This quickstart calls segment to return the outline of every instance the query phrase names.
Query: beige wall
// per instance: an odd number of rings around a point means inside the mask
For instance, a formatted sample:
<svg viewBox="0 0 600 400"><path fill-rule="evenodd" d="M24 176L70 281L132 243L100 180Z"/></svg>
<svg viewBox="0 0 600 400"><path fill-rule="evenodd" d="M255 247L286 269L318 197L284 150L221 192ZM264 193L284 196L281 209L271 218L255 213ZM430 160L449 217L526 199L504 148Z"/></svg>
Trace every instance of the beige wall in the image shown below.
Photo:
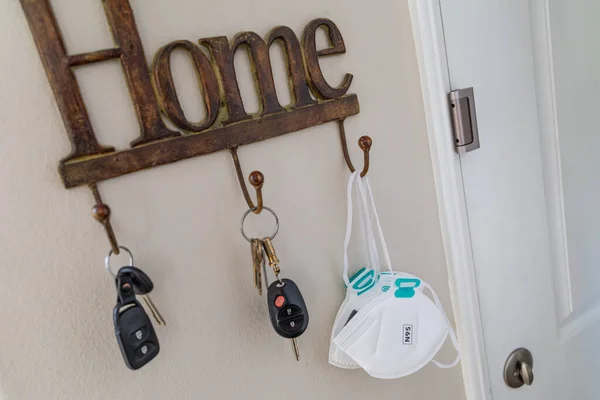
<svg viewBox="0 0 600 400"><path fill-rule="evenodd" d="M125 368L114 337L111 314L115 299L114 284L102 266L108 245L102 229L89 215L93 200L87 188L64 190L56 170L57 162L70 150L64 128L18 1L4 1L0 13L0 183L0 398L5 400L30 399L430 399L463 400L461 369L441 370L431 365L405 379L386 381L369 378L364 372L337 369L327 364L330 327L345 290L340 277L345 216L345 188L348 176L334 122L240 149L240 156L247 173L258 168L266 174L265 200L281 217L281 230L275 241L284 275L295 280L303 290L311 315L311 326L299 340L302 362L294 362L289 342L275 335L267 320L265 298L257 296L251 282L249 245L239 236L238 219L246 209L228 153L222 152L138 173L100 184L105 201L112 206L116 233L121 242L134 250L137 262L156 282L153 298L170 324L157 330L163 350L156 360L135 373ZM450 303L408 6L397 0L356 1L310 0L283 2L275 0L235 1L182 0L160 1L131 0L148 58L170 40L234 34L241 30L254 30L263 35L274 25L288 25L299 34L310 19L328 16L340 26L349 53L325 61L326 76L335 83L346 71L356 75L350 91L358 94L362 112L346 122L353 158L362 166L356 140L364 133L373 137L371 178L395 267L421 276L436 287L449 313ZM138 132L118 62L82 68L77 73L94 124L102 142L124 147ZM53 0L70 53L92 50L111 45L100 1ZM193 82L191 72L176 59L179 83ZM180 93L189 110L197 96L191 84ZM284 88L281 60L277 57L278 88ZM247 73L241 74L245 89L250 84ZM359 252L354 252L355 267L360 264ZM290 96L281 89L281 99Z"/></svg>

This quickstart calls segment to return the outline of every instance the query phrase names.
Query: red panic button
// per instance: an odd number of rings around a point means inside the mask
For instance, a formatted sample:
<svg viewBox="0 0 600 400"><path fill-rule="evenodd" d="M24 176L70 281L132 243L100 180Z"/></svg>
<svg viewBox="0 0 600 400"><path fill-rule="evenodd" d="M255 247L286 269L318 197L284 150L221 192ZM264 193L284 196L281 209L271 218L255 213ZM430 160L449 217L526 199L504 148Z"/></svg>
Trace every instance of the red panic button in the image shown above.
<svg viewBox="0 0 600 400"><path fill-rule="evenodd" d="M280 296L277 296L274 303L277 308L281 308L285 303L285 298L283 296L279 295Z"/></svg>

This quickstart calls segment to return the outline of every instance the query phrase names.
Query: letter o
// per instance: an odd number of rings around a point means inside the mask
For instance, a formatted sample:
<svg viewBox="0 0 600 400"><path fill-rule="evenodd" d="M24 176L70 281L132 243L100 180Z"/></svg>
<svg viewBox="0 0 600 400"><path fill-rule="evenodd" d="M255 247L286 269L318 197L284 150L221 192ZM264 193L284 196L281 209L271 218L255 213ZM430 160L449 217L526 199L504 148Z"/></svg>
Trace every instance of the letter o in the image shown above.
<svg viewBox="0 0 600 400"><path fill-rule="evenodd" d="M185 40L178 40L170 43L162 47L156 54L152 69L152 76L159 103L163 111L172 122L181 129L192 132L200 132L210 127L215 121L219 112L220 100L218 81L211 63L201 49L192 42ZM204 120L197 122L190 122L185 116L177 95L173 79L170 62L171 52L179 47L189 53L196 69L200 89L202 90L206 113Z"/></svg>

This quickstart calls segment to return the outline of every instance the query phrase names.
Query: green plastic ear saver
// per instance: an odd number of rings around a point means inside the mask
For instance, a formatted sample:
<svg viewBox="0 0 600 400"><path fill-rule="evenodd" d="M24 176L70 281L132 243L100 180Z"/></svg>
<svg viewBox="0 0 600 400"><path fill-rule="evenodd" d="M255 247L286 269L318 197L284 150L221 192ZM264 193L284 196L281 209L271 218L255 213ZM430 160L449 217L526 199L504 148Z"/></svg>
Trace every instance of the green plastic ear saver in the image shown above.
<svg viewBox="0 0 600 400"><path fill-rule="evenodd" d="M410 298L414 297L415 293L414 289L420 286L421 282L419 279L400 278L395 281L395 285L399 288L395 292L395 298Z"/></svg>
<svg viewBox="0 0 600 400"><path fill-rule="evenodd" d="M360 295L366 292L374 286L378 279L378 277L375 277L375 270L370 270L365 273L366 269L367 268L363 267L348 280L352 283L352 288L358 291L357 295L361 296Z"/></svg>

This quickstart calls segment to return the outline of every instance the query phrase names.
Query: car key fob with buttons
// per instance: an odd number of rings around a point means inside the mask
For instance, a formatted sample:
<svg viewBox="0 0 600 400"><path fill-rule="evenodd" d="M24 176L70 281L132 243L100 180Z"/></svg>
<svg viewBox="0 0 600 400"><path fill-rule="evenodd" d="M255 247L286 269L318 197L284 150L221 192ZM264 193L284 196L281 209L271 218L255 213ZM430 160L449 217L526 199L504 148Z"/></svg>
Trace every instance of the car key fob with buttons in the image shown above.
<svg viewBox="0 0 600 400"><path fill-rule="evenodd" d="M276 332L281 336L285 338L292 339L299 337L307 329L309 318L307 309L301 293L297 286L292 280L286 279L280 281L275 281L269 285L267 294L268 308L271 322Z"/></svg>
<svg viewBox="0 0 600 400"><path fill-rule="evenodd" d="M126 364L130 369L135 370L140 368L156 357L160 349L157 336L148 316L136 298L136 293L142 294L152 287L140 280L128 270L122 269L116 278L118 297L113 313L115 332L120 349Z"/></svg>

